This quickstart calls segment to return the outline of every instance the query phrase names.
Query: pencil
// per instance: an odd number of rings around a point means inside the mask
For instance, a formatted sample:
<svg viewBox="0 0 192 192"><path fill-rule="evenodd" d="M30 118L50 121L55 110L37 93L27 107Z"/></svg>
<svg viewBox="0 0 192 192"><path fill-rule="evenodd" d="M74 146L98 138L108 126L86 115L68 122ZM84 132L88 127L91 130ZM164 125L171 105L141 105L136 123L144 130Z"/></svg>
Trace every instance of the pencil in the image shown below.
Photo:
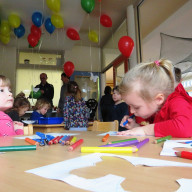
<svg viewBox="0 0 192 192"><path fill-rule="evenodd" d="M172 136L170 134L169 136L163 137L155 140L154 143L156 144L162 142L163 142L172 138Z"/></svg>
<svg viewBox="0 0 192 192"><path fill-rule="evenodd" d="M123 124L124 127L129 121L127 119ZM133 119L135 116L134 114L129 117L129 118Z"/></svg>
<svg viewBox="0 0 192 192"><path fill-rule="evenodd" d="M109 136L109 134L106 134L102 139L103 142L106 142L108 140Z"/></svg>
<svg viewBox="0 0 192 192"><path fill-rule="evenodd" d="M39 142L36 141L29 138L25 138L25 141L33 145L35 145L39 146Z"/></svg>
<svg viewBox="0 0 192 192"><path fill-rule="evenodd" d="M137 148L133 147L81 147L81 152L84 153L128 153L137 152L138 150Z"/></svg>
<svg viewBox="0 0 192 192"><path fill-rule="evenodd" d="M66 141L66 145L70 145L70 143L73 138L73 136L69 136L71 137Z"/></svg>
<svg viewBox="0 0 192 192"><path fill-rule="evenodd" d="M77 137L74 136L71 141L70 144L71 145L72 145L76 142L77 138Z"/></svg>
<svg viewBox="0 0 192 192"><path fill-rule="evenodd" d="M122 147L127 146L134 145L138 144L138 140L130 140L132 141L128 141L116 143L104 145L98 146L101 147Z"/></svg>
<svg viewBox="0 0 192 192"><path fill-rule="evenodd" d="M80 139L68 148L68 151L72 151L77 147L82 144L84 140L82 139Z"/></svg>
<svg viewBox="0 0 192 192"><path fill-rule="evenodd" d="M136 143L136 148L138 148L138 149L144 145L144 144L149 142L149 138L147 138L141 141L137 144Z"/></svg>
<svg viewBox="0 0 192 192"><path fill-rule="evenodd" d="M192 161L192 152L184 151L180 151L182 152L175 152L175 154L179 157L187 159L191 159Z"/></svg>
<svg viewBox="0 0 192 192"><path fill-rule="evenodd" d="M107 144L111 144L124 142L128 141L137 140L136 138L131 138L129 139L119 140L110 142Z"/></svg>

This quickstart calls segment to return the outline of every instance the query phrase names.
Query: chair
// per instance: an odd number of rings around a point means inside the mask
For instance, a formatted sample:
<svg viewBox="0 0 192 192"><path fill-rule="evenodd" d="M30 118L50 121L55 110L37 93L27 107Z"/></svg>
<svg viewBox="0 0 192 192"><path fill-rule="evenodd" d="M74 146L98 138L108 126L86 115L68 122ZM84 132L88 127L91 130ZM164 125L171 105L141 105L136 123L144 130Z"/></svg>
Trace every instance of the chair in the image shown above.
<svg viewBox="0 0 192 192"><path fill-rule="evenodd" d="M112 122L105 122L95 121L93 122L93 126L92 131L101 131L105 132L112 131L118 131L119 126L119 122L116 120Z"/></svg>

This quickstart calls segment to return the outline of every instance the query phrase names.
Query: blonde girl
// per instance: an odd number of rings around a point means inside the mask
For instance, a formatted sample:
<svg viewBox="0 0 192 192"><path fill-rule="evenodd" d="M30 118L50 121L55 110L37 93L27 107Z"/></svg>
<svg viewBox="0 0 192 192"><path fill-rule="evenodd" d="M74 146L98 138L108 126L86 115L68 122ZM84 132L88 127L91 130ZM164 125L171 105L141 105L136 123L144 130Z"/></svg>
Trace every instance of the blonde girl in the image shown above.
<svg viewBox="0 0 192 192"><path fill-rule="evenodd" d="M139 64L128 72L125 76L120 86L120 92L124 101L130 106L130 112L136 115L145 119L151 118L151 124L142 127L138 127L138 125L133 120L126 117L122 120L121 124L123 127L123 122L127 120L130 122L124 126L129 130L118 133L121 135L151 135L160 137L170 135L174 137L192 137L192 120L191 116L192 112L192 99L186 92L180 82L175 89L175 81L174 68L170 60L159 59L161 60L149 63L145 63Z"/></svg>

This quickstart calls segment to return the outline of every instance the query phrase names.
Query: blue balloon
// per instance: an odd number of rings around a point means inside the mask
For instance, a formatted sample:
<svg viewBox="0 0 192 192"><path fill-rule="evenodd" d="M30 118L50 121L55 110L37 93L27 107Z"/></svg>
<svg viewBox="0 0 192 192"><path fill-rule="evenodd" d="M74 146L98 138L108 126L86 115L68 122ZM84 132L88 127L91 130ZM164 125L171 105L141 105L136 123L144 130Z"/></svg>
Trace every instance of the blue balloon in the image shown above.
<svg viewBox="0 0 192 192"><path fill-rule="evenodd" d="M51 23L51 19L49 18L47 18L45 22L45 27L47 31L51 34L54 32L55 28L55 26Z"/></svg>
<svg viewBox="0 0 192 192"><path fill-rule="evenodd" d="M32 21L35 26L39 27L43 24L44 20L44 19L41 13L39 12L34 12L32 16Z"/></svg>
<svg viewBox="0 0 192 192"><path fill-rule="evenodd" d="M23 25L21 24L18 28L14 28L14 33L18 38L22 37L25 33L25 29Z"/></svg>

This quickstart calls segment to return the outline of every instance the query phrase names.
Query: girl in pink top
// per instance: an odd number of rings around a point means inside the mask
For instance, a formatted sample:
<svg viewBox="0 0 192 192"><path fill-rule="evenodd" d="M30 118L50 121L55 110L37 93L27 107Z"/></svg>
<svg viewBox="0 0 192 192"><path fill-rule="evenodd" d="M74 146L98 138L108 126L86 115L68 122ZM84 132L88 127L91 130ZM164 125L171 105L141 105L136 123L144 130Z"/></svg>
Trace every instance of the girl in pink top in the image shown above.
<svg viewBox="0 0 192 192"><path fill-rule="evenodd" d="M20 135L23 135L23 129L21 129L21 127L16 126L14 129L14 127L12 119L6 114L3 112L5 111L13 106L13 98L10 87L10 80L4 76L2 75L0 75L0 136Z"/></svg>
<svg viewBox="0 0 192 192"><path fill-rule="evenodd" d="M149 63L138 64L138 65L130 70L125 76L120 86L120 91L122 95L123 100L130 106L130 112L142 118L151 120L151 124L146 125L141 127L132 119L126 116L122 119L121 126L127 119L129 123L124 126L129 130L117 133L120 135L150 135L158 137L161 137L170 135L174 137L192 137L192 97L189 96L184 89L181 83L176 83L175 79L174 68L172 64L169 60L165 60L161 59L161 60Z"/></svg>

